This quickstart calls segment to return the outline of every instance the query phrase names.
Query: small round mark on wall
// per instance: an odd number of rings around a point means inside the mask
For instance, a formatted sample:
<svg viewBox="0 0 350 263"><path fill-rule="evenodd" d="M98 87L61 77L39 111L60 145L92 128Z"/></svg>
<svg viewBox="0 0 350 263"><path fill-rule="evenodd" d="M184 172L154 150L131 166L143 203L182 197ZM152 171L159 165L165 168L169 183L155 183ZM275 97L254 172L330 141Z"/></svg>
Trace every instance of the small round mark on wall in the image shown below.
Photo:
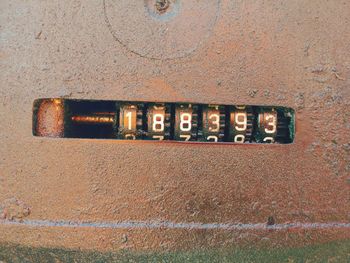
<svg viewBox="0 0 350 263"><path fill-rule="evenodd" d="M180 0L144 0L144 5L146 10L150 17L156 20L165 22L169 21L175 17L179 12L180 8Z"/></svg>
<svg viewBox="0 0 350 263"><path fill-rule="evenodd" d="M160 13L164 13L169 7L170 5L170 1L168 0L156 0L155 6L157 11Z"/></svg>

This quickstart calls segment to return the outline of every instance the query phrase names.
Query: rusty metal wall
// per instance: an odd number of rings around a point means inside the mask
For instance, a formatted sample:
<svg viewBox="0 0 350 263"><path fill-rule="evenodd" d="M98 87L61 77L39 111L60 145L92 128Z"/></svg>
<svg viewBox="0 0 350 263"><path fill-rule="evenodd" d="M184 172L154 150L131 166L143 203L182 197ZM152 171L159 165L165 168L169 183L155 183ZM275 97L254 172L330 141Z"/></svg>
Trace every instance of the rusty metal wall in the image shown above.
<svg viewBox="0 0 350 263"><path fill-rule="evenodd" d="M311 244L350 238L350 107L350 2L345 0L245 1L241 0L173 1L168 14L155 14L152 1L78 1L0 0L0 9L0 243L12 243L30 246L77 248L108 251L121 249L150 250L226 247L239 245L290 246ZM32 136L32 105L35 98L58 97L92 99L158 101L287 106L296 109L296 141L289 145L197 145L126 142L103 140L41 138Z"/></svg>

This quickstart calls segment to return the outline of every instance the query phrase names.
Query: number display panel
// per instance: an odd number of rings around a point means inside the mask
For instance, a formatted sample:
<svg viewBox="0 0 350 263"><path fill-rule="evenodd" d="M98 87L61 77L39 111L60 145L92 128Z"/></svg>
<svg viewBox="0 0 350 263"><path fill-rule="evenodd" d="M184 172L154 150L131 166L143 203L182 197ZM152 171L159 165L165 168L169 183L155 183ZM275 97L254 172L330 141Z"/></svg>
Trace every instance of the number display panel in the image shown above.
<svg viewBox="0 0 350 263"><path fill-rule="evenodd" d="M33 113L33 135L38 136L76 138L100 138L126 140L143 140L215 143L235 143L239 144L260 143L270 144L275 143L285 144L294 142L295 131L294 110L287 107L273 106L228 105L185 103L110 101L80 100L65 99L39 99L34 102ZM45 122L53 123L57 122L61 124L48 128ZM46 109L51 102L54 107L54 113ZM45 133L40 130L45 126ZM59 121L57 116L61 116Z"/></svg>

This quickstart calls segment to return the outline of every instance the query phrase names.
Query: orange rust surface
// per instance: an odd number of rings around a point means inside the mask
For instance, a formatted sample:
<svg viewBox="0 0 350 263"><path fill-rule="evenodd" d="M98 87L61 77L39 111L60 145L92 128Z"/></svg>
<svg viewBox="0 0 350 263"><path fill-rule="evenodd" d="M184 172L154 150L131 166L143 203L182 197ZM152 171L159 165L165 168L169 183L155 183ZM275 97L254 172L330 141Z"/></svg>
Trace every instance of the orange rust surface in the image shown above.
<svg viewBox="0 0 350 263"><path fill-rule="evenodd" d="M109 228L12 225L8 222L43 220L47 222L111 222L152 221L249 224L264 223L274 220L274 224L350 222L350 144L349 108L350 88L350 1L305 1L219 1L216 17L208 15L209 22L201 20L202 28L195 28L198 12L194 11L189 21L199 35L187 42L176 25L177 17L187 18L180 13L166 23L179 34L168 33L166 24L156 24L158 30L142 32L131 26L127 35L133 45L128 46L116 41L116 27L109 18L119 14L117 9L107 10L103 1L18 1L3 0L1 4L0 124L0 243L12 242L25 245L108 250L127 248L138 250L188 249L236 245L294 246L350 238L350 227L309 229L267 230L149 229L115 229ZM35 99L54 97L89 99L141 101L164 101L238 105L280 105L296 109L296 141L289 145L223 145L119 142L111 140L94 140L33 137L32 132L32 104ZM119 27L128 30L128 20L144 20L146 13L135 7L123 13L124 21ZM12 220L2 214L8 209L9 200L19 200ZM150 32L155 35L154 41L147 36ZM184 40L183 45L171 45ZM158 53L163 43L166 48ZM140 54L130 49L145 51Z"/></svg>
<svg viewBox="0 0 350 263"><path fill-rule="evenodd" d="M62 137L64 132L64 109L63 102L58 99L53 99L51 100L44 101L38 105L37 111L36 118L33 124L35 126L33 131L37 136L58 137Z"/></svg>

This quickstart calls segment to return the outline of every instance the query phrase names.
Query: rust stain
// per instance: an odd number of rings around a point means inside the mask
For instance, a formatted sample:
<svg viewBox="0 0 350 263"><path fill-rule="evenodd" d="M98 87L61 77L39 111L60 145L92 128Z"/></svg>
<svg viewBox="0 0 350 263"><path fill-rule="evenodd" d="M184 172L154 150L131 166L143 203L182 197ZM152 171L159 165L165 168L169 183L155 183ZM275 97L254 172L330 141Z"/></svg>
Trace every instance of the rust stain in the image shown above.
<svg viewBox="0 0 350 263"><path fill-rule="evenodd" d="M14 220L20 220L20 221L29 216L31 212L30 207L23 202L14 197L13 198L7 199L1 202L0 203L0 219L13 221Z"/></svg>
<svg viewBox="0 0 350 263"><path fill-rule="evenodd" d="M34 133L40 136L57 137L62 137L64 130L64 106L61 99L53 99L49 100L38 101L39 105L36 105L37 109L37 120L34 120L36 124L34 128Z"/></svg>

